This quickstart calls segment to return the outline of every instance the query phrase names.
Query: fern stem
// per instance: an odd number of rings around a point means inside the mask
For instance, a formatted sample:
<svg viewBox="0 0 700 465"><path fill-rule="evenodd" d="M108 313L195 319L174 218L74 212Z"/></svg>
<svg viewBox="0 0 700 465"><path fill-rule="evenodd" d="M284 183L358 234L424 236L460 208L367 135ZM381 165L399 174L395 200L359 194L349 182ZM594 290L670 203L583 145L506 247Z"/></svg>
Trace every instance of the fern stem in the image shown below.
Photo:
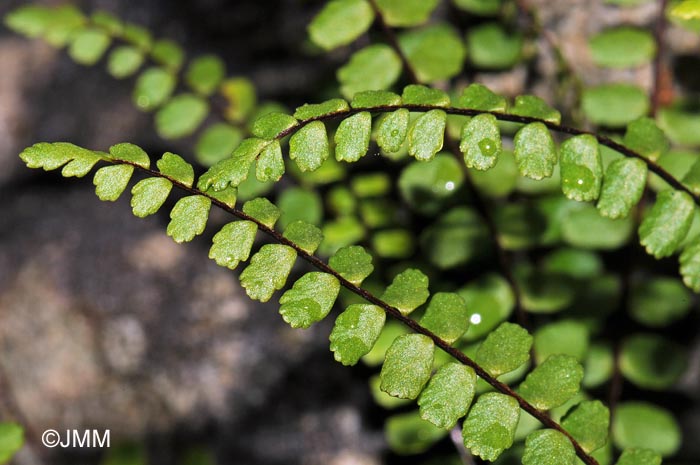
<svg viewBox="0 0 700 465"><path fill-rule="evenodd" d="M527 401L509 386L492 376L472 359L414 320L404 315L396 308L385 302L370 292L352 283L318 257L308 252L273 228L269 227L263 223L240 210L230 206L206 192L182 183L178 180L152 169L145 168L133 162L117 159L112 159L108 161L115 164L128 164L150 176L168 179L174 186L192 195L199 195L207 198L216 206L239 219L254 222L260 231L269 236L276 242L290 247L295 250L300 257L317 269L335 277L343 287L367 301L382 308L385 312L415 332L429 337L435 345L463 364L472 368L476 374L498 391L515 399L521 408L536 418L547 427L559 431L569 439L580 459L587 465L598 465L597 461L583 450L582 446L561 426L549 417L547 413L539 410Z"/></svg>
<svg viewBox="0 0 700 465"><path fill-rule="evenodd" d="M583 135L589 135L597 139L600 144L609 148L628 158L636 158L645 163L650 171L656 174L672 187L673 189L687 193L693 200L696 205L700 206L700 195L696 194L670 173L654 161L604 135L593 132L551 122L538 118L497 112L458 108L447 108L439 106L425 105L402 104L398 105L372 107L368 108L360 107L329 113L302 121L298 124L278 133L274 139L279 140L296 132L303 127L314 121L326 121L350 116L362 112L383 113L392 112L402 108L414 112L427 112L433 110L440 110L450 115L475 116L482 114L490 114L499 120L527 125L531 123L540 123L546 126L549 130L563 134L574 136Z"/></svg>

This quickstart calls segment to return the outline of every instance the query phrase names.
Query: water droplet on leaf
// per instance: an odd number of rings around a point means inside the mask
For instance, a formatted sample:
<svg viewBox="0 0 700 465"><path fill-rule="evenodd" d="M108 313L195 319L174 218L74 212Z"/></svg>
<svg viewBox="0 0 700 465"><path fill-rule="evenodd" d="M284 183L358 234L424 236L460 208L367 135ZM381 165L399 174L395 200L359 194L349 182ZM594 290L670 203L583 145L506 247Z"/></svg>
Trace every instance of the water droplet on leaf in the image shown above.
<svg viewBox="0 0 700 465"><path fill-rule="evenodd" d="M497 151L497 145L495 141L489 138L485 138L478 142L478 145L481 151L484 156L494 156Z"/></svg>
<svg viewBox="0 0 700 465"><path fill-rule="evenodd" d="M568 188L584 191L590 190L595 184L595 176L591 170L583 166L577 165L569 167L565 170L562 181L564 185L570 187Z"/></svg>

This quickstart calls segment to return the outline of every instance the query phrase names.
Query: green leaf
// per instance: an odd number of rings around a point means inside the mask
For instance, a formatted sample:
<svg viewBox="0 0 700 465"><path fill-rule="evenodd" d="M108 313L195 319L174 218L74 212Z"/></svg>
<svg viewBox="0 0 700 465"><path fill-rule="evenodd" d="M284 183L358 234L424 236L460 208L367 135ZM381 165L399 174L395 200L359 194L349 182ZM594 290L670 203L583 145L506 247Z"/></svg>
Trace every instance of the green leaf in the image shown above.
<svg viewBox="0 0 700 465"><path fill-rule="evenodd" d="M91 16L90 21L96 26L103 29L113 36L117 36L123 34L124 25L122 21L111 13L104 11L95 11Z"/></svg>
<svg viewBox="0 0 700 465"><path fill-rule="evenodd" d="M685 192L669 190L658 193L656 201L651 209L645 216L639 228L640 243L644 246L647 252L657 258L667 257L673 254L686 236L691 226L695 205L692 198Z"/></svg>
<svg viewBox="0 0 700 465"><path fill-rule="evenodd" d="M367 31L374 19L374 13L367 0L332 0L326 4L322 10L315 16L308 27L308 31L312 41L325 50L330 50L350 43Z"/></svg>
<svg viewBox="0 0 700 465"><path fill-rule="evenodd" d="M306 104L296 109L293 117L300 121L304 121L321 117L337 113L341 113L349 110L349 106L346 100L340 99L332 99L321 103L315 104Z"/></svg>
<svg viewBox="0 0 700 465"><path fill-rule="evenodd" d="M494 377L513 371L525 363L530 359L530 348L532 347L533 337L523 328L516 324L504 322L499 327L489 334L485 340L479 347L475 355L474 360L485 370Z"/></svg>
<svg viewBox="0 0 700 465"><path fill-rule="evenodd" d="M407 86L403 89L402 98L404 105L414 105L437 106L447 108L450 106L450 97L442 90L420 85L416 85L412 84Z"/></svg>
<svg viewBox="0 0 700 465"><path fill-rule="evenodd" d="M515 188L518 180L530 180L527 178L520 178L512 151L508 150L502 150L493 167L486 171L475 171L470 173L474 186L484 195L488 197L501 198L508 196ZM531 181L533 182L541 185L541 182Z"/></svg>
<svg viewBox="0 0 700 465"><path fill-rule="evenodd" d="M520 415L520 409L516 400L512 397L493 392L481 395L471 409L463 425L462 435L465 447L469 448L471 453L485 460L492 461L496 460L503 451L511 447Z"/></svg>
<svg viewBox="0 0 700 465"><path fill-rule="evenodd" d="M662 465L662 459L660 455L653 451L648 449L634 448L636 449L628 449L624 450L615 465Z"/></svg>
<svg viewBox="0 0 700 465"><path fill-rule="evenodd" d="M164 104L171 97L176 85L176 76L166 69L155 67L151 67L141 73L136 82L132 98L136 106L140 109L146 111L154 110Z"/></svg>
<svg viewBox="0 0 700 465"><path fill-rule="evenodd" d="M337 272L344 278L354 284L359 286L365 278L371 274L374 269L371 255L367 253L363 247L359 246L348 246L339 249L329 260L329 266Z"/></svg>
<svg viewBox="0 0 700 465"><path fill-rule="evenodd" d="M336 145L335 152L336 159L340 161L355 162L365 155L369 149L372 118L370 112L361 112L343 120L338 127L334 137Z"/></svg>
<svg viewBox="0 0 700 465"><path fill-rule="evenodd" d="M292 136L289 145L289 155L291 159L296 161L297 165L302 172L310 171L314 171L320 167L323 162L329 157L329 144L325 126L323 122L319 121L313 121L303 127Z"/></svg>
<svg viewBox="0 0 700 465"><path fill-rule="evenodd" d="M281 215L281 210L265 198L257 198L246 202L243 206L243 212L247 215L263 224L269 228L272 229Z"/></svg>
<svg viewBox="0 0 700 465"><path fill-rule="evenodd" d="M424 214L433 215L442 210L448 199L453 196L463 183L464 175L457 160L453 157L446 154L439 154L429 163L414 162L408 165L402 172L399 179L399 185L400 193L405 202L415 210Z"/></svg>
<svg viewBox="0 0 700 465"><path fill-rule="evenodd" d="M681 444L681 430L670 412L662 408L646 402L631 401L620 404L614 412L612 426L612 437L615 445L620 449L635 448L644 448L649 449L665 457L673 455L679 448Z"/></svg>
<svg viewBox="0 0 700 465"><path fill-rule="evenodd" d="M454 427L458 419L466 415L474 396L477 379L473 369L459 363L450 362L442 365L430 380L427 386L420 395L417 402L420 408L420 414L423 419L429 421L438 427L448 429Z"/></svg>
<svg viewBox="0 0 700 465"><path fill-rule="evenodd" d="M523 465L573 465L576 457L576 453L570 441L565 435L558 431L551 429L544 429L530 433L527 437L525 443L525 450L522 459Z"/></svg>
<svg viewBox="0 0 700 465"><path fill-rule="evenodd" d="M379 197L388 195L393 183L387 174L380 172L375 173L365 174L358 174L353 177L351 181L351 187L356 196L360 198Z"/></svg>
<svg viewBox="0 0 700 465"><path fill-rule="evenodd" d="M194 179L194 172L193 167L178 155L167 151L157 162L157 166L160 172L189 187L192 186Z"/></svg>
<svg viewBox="0 0 700 465"><path fill-rule="evenodd" d="M220 84L225 76L226 71L224 62L215 55L206 55L197 58L191 62L184 76L186 82L195 92L207 96L212 94Z"/></svg>
<svg viewBox="0 0 700 465"><path fill-rule="evenodd" d="M372 108L388 106L396 106L400 105L402 101L400 96L392 92L381 90L367 90L355 94L350 104L352 108Z"/></svg>
<svg viewBox="0 0 700 465"><path fill-rule="evenodd" d="M477 340L490 333L493 329L510 316L515 305L515 301L512 289L506 280L500 276L492 273L488 273L483 275L458 291L465 301L470 313L469 319L470 325L463 339L467 341Z"/></svg>
<svg viewBox="0 0 700 465"><path fill-rule="evenodd" d="M600 257L593 252L571 248L560 248L548 254L542 263L543 269L548 272L562 274L577 279L592 279L600 275L604 270L604 266Z"/></svg>
<svg viewBox="0 0 700 465"><path fill-rule="evenodd" d="M320 229L313 225L303 221L298 220L290 223L285 227L284 233L284 237L292 241L302 249L310 254L313 254L323 240L323 235Z"/></svg>
<svg viewBox="0 0 700 465"><path fill-rule="evenodd" d="M76 176L77 177L83 177L92 169L97 162L103 159L100 153L85 149L69 143L61 142L55 143L38 143L24 149L19 155L22 161L30 168L42 168L46 171L54 170L63 166L62 175L66 177Z"/></svg>
<svg viewBox="0 0 700 465"><path fill-rule="evenodd" d="M563 192L567 198L578 201L590 201L598 198L602 184L603 172L602 160L597 139L591 135L581 135L567 139L560 147L561 165L561 184Z"/></svg>
<svg viewBox="0 0 700 465"><path fill-rule="evenodd" d="M655 161L663 154L669 150L670 144L663 131L657 125L653 119L646 117L641 117L629 123L623 141L624 145L651 160Z"/></svg>
<svg viewBox="0 0 700 465"><path fill-rule="evenodd" d="M93 183L96 187L95 192L100 200L107 201L116 201L124 190L125 190L134 171L134 167L130 165L121 164L119 165L107 166L99 169L95 174L93 179Z"/></svg>
<svg viewBox="0 0 700 465"><path fill-rule="evenodd" d="M142 218L153 214L157 212L166 200L172 188L172 184L168 179L154 177L144 179L138 182L132 189L131 207L134 215Z"/></svg>
<svg viewBox="0 0 700 465"><path fill-rule="evenodd" d="M394 279L391 285L387 287L381 298L385 302L389 305L395 307L404 315L408 315L418 307L426 302L429 296L428 285L429 284L428 277L418 270L409 268L397 275Z"/></svg>
<svg viewBox="0 0 700 465"><path fill-rule="evenodd" d="M561 116L560 112L550 106L542 99L533 95L520 95L515 98L515 103L513 107L510 111L511 114L526 117L536 118L556 124L561 124Z"/></svg>
<svg viewBox="0 0 700 465"><path fill-rule="evenodd" d="M334 354L335 360L347 366L354 365L358 362L360 358L369 353L379 337L386 320L386 314L379 306L367 304L355 304L347 307L345 311L339 315L335 322L334 326L329 338L330 342L330 349Z"/></svg>
<svg viewBox="0 0 700 465"><path fill-rule="evenodd" d="M429 83L439 80L448 79L458 74L462 69L466 51L463 43L459 35L452 27L444 24L407 31L399 36L399 44L420 81Z"/></svg>
<svg viewBox="0 0 700 465"><path fill-rule="evenodd" d="M656 44L651 31L625 26L605 30L592 37L589 41L591 56L595 64L602 67L617 68L625 68L639 66L651 61L656 51Z"/></svg>
<svg viewBox="0 0 700 465"><path fill-rule="evenodd" d="M583 375L583 369L574 357L567 355L552 355L529 374L517 390L527 401L540 410L548 410L562 405L572 397L578 393Z"/></svg>
<svg viewBox="0 0 700 465"><path fill-rule="evenodd" d="M468 317L469 312L463 299L459 294L441 292L433 295L423 316L420 321L421 325L432 332L445 341L452 344L462 336L467 330L469 323Z"/></svg>
<svg viewBox="0 0 700 465"><path fill-rule="evenodd" d="M410 118L410 112L406 109L400 109L385 115L380 121L377 131L377 143L384 152L394 153L400 150L407 136Z"/></svg>
<svg viewBox="0 0 700 465"><path fill-rule="evenodd" d="M252 163L261 151L266 146L267 142L263 140L255 138L250 138L242 141L241 143L234 151L231 158L220 161L200 177L197 185L199 189L205 191L211 188L217 191L224 190L228 185L237 186L243 182L248 176Z"/></svg>
<svg viewBox="0 0 700 465"><path fill-rule="evenodd" d="M246 123L256 109L257 96L254 84L247 78L240 77L236 78L231 78L227 79L220 85L219 92L226 100L226 107L224 113L225 118L230 121L241 123Z"/></svg>
<svg viewBox="0 0 700 465"><path fill-rule="evenodd" d="M143 63L145 58L142 51L135 47L131 46L119 46L112 51L109 57L107 67L109 74L117 79L121 79L132 76L141 66Z"/></svg>
<svg viewBox="0 0 700 465"><path fill-rule="evenodd" d="M693 146L700 144L700 115L693 110L680 105L670 107L660 108L658 114L658 124L673 142L680 145Z"/></svg>
<svg viewBox="0 0 700 465"><path fill-rule="evenodd" d="M10 29L17 33L30 38L36 38L44 34L48 26L51 22L53 13L52 9L44 6L36 5L25 5L11 11L4 16L4 24Z"/></svg>
<svg viewBox="0 0 700 465"><path fill-rule="evenodd" d="M655 334L634 334L624 340L620 353L619 363L622 374L634 384L644 389L662 391L675 385L686 369L688 360L685 350L677 344Z"/></svg>
<svg viewBox="0 0 700 465"><path fill-rule="evenodd" d="M444 141L444 133L446 125L446 112L437 109L428 111L419 117L411 126L408 133L408 153L420 161L428 161L434 158L437 153L442 149Z"/></svg>
<svg viewBox="0 0 700 465"><path fill-rule="evenodd" d="M380 10L385 21L388 25L401 27L416 26L426 22L439 3L439 0L376 0L377 5Z"/></svg>
<svg viewBox="0 0 700 465"><path fill-rule="evenodd" d="M207 194L231 208L235 207L238 197L239 192L237 187L230 186L225 189L220 191L208 190Z"/></svg>
<svg viewBox="0 0 700 465"><path fill-rule="evenodd" d="M467 167L479 170L485 170L489 169L495 165L501 150L501 138L500 133L495 116L488 114L481 114L472 118L466 123L462 129L459 149L464 155L464 160Z"/></svg>
<svg viewBox="0 0 700 465"><path fill-rule="evenodd" d="M504 97L493 92L485 86L477 83L472 83L463 90L462 94L457 100L454 105L455 108L473 109L477 110L498 112L505 113L507 108L507 103Z"/></svg>
<svg viewBox="0 0 700 465"><path fill-rule="evenodd" d="M610 250L621 247L626 244L633 232L634 222L631 217L614 220L601 216L591 204L579 204L577 208L569 210L561 220L561 236L567 244L580 248Z"/></svg>
<svg viewBox="0 0 700 465"><path fill-rule="evenodd" d="M563 417L562 421L562 425L573 437L587 453L597 450L604 446L607 442L610 418L610 413L608 408L601 402L597 400L591 401L584 401L578 404Z"/></svg>
<svg viewBox="0 0 700 465"><path fill-rule="evenodd" d="M375 44L364 48L353 54L347 64L338 69L337 77L341 87L341 94L347 98L352 98L357 92L375 90L384 90L393 85L401 75L402 67L401 59L390 46L383 44Z"/></svg>
<svg viewBox="0 0 700 465"><path fill-rule="evenodd" d="M142 26L130 23L125 23L122 33L122 39L127 42L144 50L150 49L152 42L152 37L150 32Z"/></svg>
<svg viewBox="0 0 700 465"><path fill-rule="evenodd" d="M541 123L532 123L523 127L516 133L514 141L514 150L515 158L519 171L521 175L532 179L539 180L552 176L557 159L557 154L553 139L549 131L545 125Z"/></svg>
<svg viewBox="0 0 700 465"><path fill-rule="evenodd" d="M652 277L632 284L632 291L629 298L629 312L635 320L650 327L658 328L667 326L686 316L690 309L693 296L676 278Z"/></svg>
<svg viewBox="0 0 700 465"><path fill-rule="evenodd" d="M431 339L421 334L408 334L397 337L387 351L380 375L381 385L381 390L394 397L409 399L417 398L430 377L432 368L434 352L434 345Z"/></svg>
<svg viewBox="0 0 700 465"><path fill-rule="evenodd" d="M535 333L534 338L534 352L537 363L541 363L547 359L550 355L563 354L573 356L579 361L583 361L589 346L589 331L585 324L575 320L564 319L540 327Z"/></svg>
<svg viewBox="0 0 700 465"><path fill-rule="evenodd" d="M682 178L682 183L688 187L696 196L700 196L700 159L698 159L693 164L688 170Z"/></svg>
<svg viewBox="0 0 700 465"><path fill-rule="evenodd" d="M502 6L502 0L452 0L456 7L471 13L484 16L489 16L498 14Z"/></svg>
<svg viewBox="0 0 700 465"><path fill-rule="evenodd" d="M235 221L227 224L217 233L213 236L213 243L209 252L209 258L214 260L220 266L228 268L232 270L236 268L240 261L247 261L257 232L257 225L251 221L243 220L241 221Z"/></svg>
<svg viewBox="0 0 700 465"><path fill-rule="evenodd" d="M263 149L258 158L258 162L255 167L255 177L261 182L265 182L269 181L276 182L280 180L285 171L284 160L282 157L282 148L278 140L274 140Z"/></svg>
<svg viewBox="0 0 700 465"><path fill-rule="evenodd" d="M108 12L104 11L95 11L92 15L90 19L93 24L98 27L103 29L113 36L117 36L122 34L124 26L121 20L112 14Z"/></svg>
<svg viewBox="0 0 700 465"><path fill-rule="evenodd" d="M103 31L95 28L86 28L81 30L73 37L68 53L73 60L80 64L87 65L94 65L104 54L111 42L111 38Z"/></svg>
<svg viewBox="0 0 700 465"><path fill-rule="evenodd" d="M271 298L274 291L283 288L287 278L296 259L297 255L295 250L289 246L278 244L265 244L260 249L252 258L249 265L243 271L240 276L241 285L245 288L246 292L251 299L266 302Z"/></svg>
<svg viewBox="0 0 700 465"><path fill-rule="evenodd" d="M449 433L446 430L436 427L429 422L422 419L417 411L407 413L391 416L387 421L385 425L385 434L387 442L390 448L397 453L402 455L417 454L424 452Z"/></svg>
<svg viewBox="0 0 700 465"><path fill-rule="evenodd" d="M415 246L413 233L403 229L385 229L374 233L372 237L372 246L377 255L383 258L407 258L413 254ZM366 216L363 209L363 220L371 227L370 221L367 221ZM386 206L386 208L395 208L392 206Z"/></svg>
<svg viewBox="0 0 700 465"><path fill-rule="evenodd" d="M450 269L465 263L483 254L483 244L488 240L488 230L477 212L467 207L455 207L442 215L429 227L425 229L421 235L421 246L429 261L440 269Z"/></svg>
<svg viewBox="0 0 700 465"><path fill-rule="evenodd" d="M645 115L649 108L649 101L645 92L638 87L629 84L615 83L613 84L605 84L585 89L582 95L582 108L585 115L592 123L605 126L616 127L621 127L636 119Z"/></svg>
<svg viewBox="0 0 700 465"><path fill-rule="evenodd" d="M211 205L211 200L206 197L199 195L193 195L187 197L181 198L175 205L170 214L171 220L167 227L167 235L172 237L175 242L179 243L191 241L197 235L202 234L206 226L207 221Z"/></svg>
<svg viewBox="0 0 700 465"><path fill-rule="evenodd" d="M276 138L279 134L292 128L298 125L298 121L293 117L284 113L277 112L273 112L264 115L255 120L253 124L252 131L253 135L262 139L269 140Z"/></svg>
<svg viewBox="0 0 700 465"><path fill-rule="evenodd" d="M279 312L287 323L294 328L308 328L313 324L322 320L330 311L339 293L340 285L337 279L332 275L320 272L309 272L296 281L291 289L286 291L279 300L280 306Z"/></svg>
<svg viewBox="0 0 700 465"><path fill-rule="evenodd" d="M314 190L305 189L303 188L292 187L286 189L278 198L278 204L282 213L279 224L284 230L291 221L301 220L311 224L318 225L322 224L323 212L322 201L319 194Z"/></svg>
<svg viewBox="0 0 700 465"><path fill-rule="evenodd" d="M240 144L244 137L243 133L240 129L225 123L217 123L208 127L199 138L195 147L195 154L198 162L206 166L211 166L222 160L230 157L235 148Z"/></svg>
<svg viewBox="0 0 700 465"><path fill-rule="evenodd" d="M182 65L184 61L184 52L180 46L171 40L162 39L154 42L150 53L151 57L155 62L176 72Z"/></svg>
<svg viewBox="0 0 700 465"><path fill-rule="evenodd" d="M684 284L697 293L700 293L700 240L695 240L684 249L680 256L680 273L683 278Z"/></svg>
<svg viewBox="0 0 700 465"><path fill-rule="evenodd" d="M355 244L361 240L366 236L364 226L355 218L351 216L346 216L332 221L326 222L323 226L322 230L324 235L324 241L320 248L319 253L323 255L333 255L339 248Z"/></svg>
<svg viewBox="0 0 700 465"><path fill-rule="evenodd" d="M137 165L145 169L149 169L150 165L150 159L147 153L139 147L130 143L121 143L109 147L111 157L117 160L126 161Z"/></svg>
<svg viewBox="0 0 700 465"><path fill-rule="evenodd" d="M613 219L627 217L630 211L640 200L643 194L647 177L647 165L639 159L621 158L610 163L605 171L600 196L597 207L601 215Z"/></svg>
<svg viewBox="0 0 700 465"><path fill-rule="evenodd" d="M600 344L593 344L590 348L584 363L584 378L582 382L583 386L587 388L593 388L597 387L608 380L612 376L614 369L614 358L612 349L608 345Z"/></svg>
<svg viewBox="0 0 700 465"><path fill-rule="evenodd" d="M0 423L0 463L6 463L21 449L24 443L24 431L22 427L14 423Z"/></svg>
<svg viewBox="0 0 700 465"><path fill-rule="evenodd" d="M76 33L85 26L87 19L82 12L72 5L66 5L51 9L46 25L46 29L42 31L43 38L51 45L58 48L62 47L69 43Z"/></svg>
<svg viewBox="0 0 700 465"><path fill-rule="evenodd" d="M171 99L163 108L161 108L157 113L155 117L156 127L158 134L165 139L172 139L184 137L193 133L205 119L209 111L209 105L207 101L200 97L190 94L181 94Z"/></svg>
<svg viewBox="0 0 700 465"><path fill-rule="evenodd" d="M473 64L480 68L493 69L504 69L512 67L520 61L522 52L523 42L521 35L517 33L511 34L507 31L498 23L486 23L469 29L467 36L467 40L468 54Z"/></svg>

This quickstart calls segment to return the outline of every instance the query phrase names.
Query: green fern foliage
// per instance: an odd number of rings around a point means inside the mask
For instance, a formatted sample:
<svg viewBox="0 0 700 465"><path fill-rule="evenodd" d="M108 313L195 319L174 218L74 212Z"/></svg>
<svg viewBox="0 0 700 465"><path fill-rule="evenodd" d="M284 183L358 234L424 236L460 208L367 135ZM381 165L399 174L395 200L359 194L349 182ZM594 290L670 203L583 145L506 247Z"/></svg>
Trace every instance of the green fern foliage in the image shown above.
<svg viewBox="0 0 700 465"><path fill-rule="evenodd" d="M462 434L465 446L474 454L485 460L494 461L500 456L503 451L511 447L513 443L515 432L520 416L520 410L517 402L514 398L498 393L486 393L478 397L463 425Z"/></svg>

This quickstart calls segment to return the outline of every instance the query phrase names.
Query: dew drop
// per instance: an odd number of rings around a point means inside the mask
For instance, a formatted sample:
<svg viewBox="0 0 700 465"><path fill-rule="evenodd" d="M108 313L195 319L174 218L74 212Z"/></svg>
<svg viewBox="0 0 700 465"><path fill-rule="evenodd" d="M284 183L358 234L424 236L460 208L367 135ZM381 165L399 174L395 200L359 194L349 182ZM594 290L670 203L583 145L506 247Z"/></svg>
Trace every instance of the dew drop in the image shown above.
<svg viewBox="0 0 700 465"><path fill-rule="evenodd" d="M563 183L571 188L586 191L592 188L595 183L595 176L591 170L583 166L576 165L568 168L565 172L563 179Z"/></svg>
<svg viewBox="0 0 700 465"><path fill-rule="evenodd" d="M393 137L397 137L399 134L399 130L397 129L395 129L391 131L391 136Z"/></svg>
<svg viewBox="0 0 700 465"><path fill-rule="evenodd" d="M484 156L494 156L497 151L497 145L495 141L489 138L485 138L478 142L478 145L481 151Z"/></svg>
<svg viewBox="0 0 700 465"><path fill-rule="evenodd" d="M482 319L480 314L476 313L470 316L470 323L476 325L477 325L482 322L481 321Z"/></svg>
<svg viewBox="0 0 700 465"><path fill-rule="evenodd" d="M445 186L444 186L447 191L451 191L454 190L455 186L455 184L453 181L449 181L445 183Z"/></svg>

